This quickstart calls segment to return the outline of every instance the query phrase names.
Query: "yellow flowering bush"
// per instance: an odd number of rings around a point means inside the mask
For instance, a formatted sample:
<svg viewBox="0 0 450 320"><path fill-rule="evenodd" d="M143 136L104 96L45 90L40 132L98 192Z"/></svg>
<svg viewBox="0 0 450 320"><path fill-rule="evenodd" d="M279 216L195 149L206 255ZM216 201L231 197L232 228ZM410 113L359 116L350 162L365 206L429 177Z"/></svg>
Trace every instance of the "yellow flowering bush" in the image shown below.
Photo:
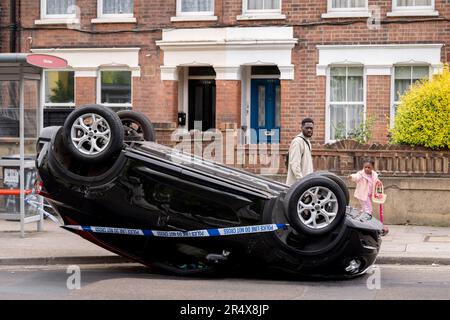
<svg viewBox="0 0 450 320"><path fill-rule="evenodd" d="M413 85L401 98L394 121L394 126L391 132L392 136L392 142L399 144L404 144L414 146L422 146L435 149L450 148L450 71L447 63L441 72L433 76L432 80L422 80Z"/></svg>

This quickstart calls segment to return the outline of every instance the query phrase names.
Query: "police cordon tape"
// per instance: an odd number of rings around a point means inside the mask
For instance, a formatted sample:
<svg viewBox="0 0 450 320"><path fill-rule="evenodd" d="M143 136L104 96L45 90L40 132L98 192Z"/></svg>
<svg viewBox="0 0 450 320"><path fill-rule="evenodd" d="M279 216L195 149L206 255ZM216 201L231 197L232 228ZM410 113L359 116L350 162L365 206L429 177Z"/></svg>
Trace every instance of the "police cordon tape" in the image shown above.
<svg viewBox="0 0 450 320"><path fill-rule="evenodd" d="M234 235L248 234L272 232L282 229L286 229L290 226L287 224L271 224L255 225L232 227L196 230L190 231L173 231L153 230L137 229L108 227L92 226L70 225L65 225L64 227L56 217L42 209L41 204L38 200L32 197L26 197L25 202L39 210L39 212L48 217L54 222L60 225L65 229L75 230L96 233L116 234L136 236L159 237L178 237L182 238L205 237L225 236Z"/></svg>
<svg viewBox="0 0 450 320"><path fill-rule="evenodd" d="M61 225L60 221L54 216L51 214L45 211L42 207L43 206L52 207L50 206L40 202L41 201L37 200L35 196L32 195L25 198L25 203L30 204L28 205L32 206L38 210L39 212L40 213L49 218L54 222L59 225Z"/></svg>
<svg viewBox="0 0 450 320"><path fill-rule="evenodd" d="M188 231L167 231L155 230L135 229L108 227L91 226L71 225L62 226L63 228L94 233L101 233L114 234L138 236L157 237L178 237L182 238L203 237L209 237L235 235L248 234L271 232L282 229L287 229L288 225L286 224L265 224L263 225L256 225L233 227L208 229Z"/></svg>

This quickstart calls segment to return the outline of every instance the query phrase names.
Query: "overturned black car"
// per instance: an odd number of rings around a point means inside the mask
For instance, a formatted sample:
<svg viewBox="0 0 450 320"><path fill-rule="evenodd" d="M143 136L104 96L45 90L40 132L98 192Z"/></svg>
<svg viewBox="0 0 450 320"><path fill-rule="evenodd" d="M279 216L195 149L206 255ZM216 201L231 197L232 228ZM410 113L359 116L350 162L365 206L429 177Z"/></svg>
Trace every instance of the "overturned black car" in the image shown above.
<svg viewBox="0 0 450 320"><path fill-rule="evenodd" d="M78 108L70 114L62 127L48 127L43 130L37 144L37 166L40 178L39 189L62 218L67 229L98 245L118 254L156 269L177 274L201 274L234 269L329 277L351 277L363 274L374 262L380 249L382 225L378 220L349 206L349 194L345 183L337 176L328 172L320 172L309 175L290 187L241 170L235 169L166 147L154 142L154 132L151 122L140 113L129 111L116 113L102 106L91 105Z"/></svg>

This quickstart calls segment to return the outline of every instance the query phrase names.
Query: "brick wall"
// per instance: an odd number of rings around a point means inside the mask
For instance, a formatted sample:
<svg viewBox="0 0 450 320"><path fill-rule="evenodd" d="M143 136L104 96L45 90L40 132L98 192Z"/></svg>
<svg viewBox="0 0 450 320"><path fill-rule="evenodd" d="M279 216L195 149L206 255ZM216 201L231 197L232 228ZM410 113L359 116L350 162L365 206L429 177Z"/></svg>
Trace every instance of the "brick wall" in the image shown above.
<svg viewBox="0 0 450 320"><path fill-rule="evenodd" d="M241 81L231 80L216 80L216 127L220 129L224 129L231 126L236 128L240 127L241 97Z"/></svg>
<svg viewBox="0 0 450 320"><path fill-rule="evenodd" d="M371 116L375 117L375 124L373 130L373 136L371 140L384 143L387 142L387 130L389 126L390 110L390 100L391 76L367 76L367 103L366 112L367 116Z"/></svg>
<svg viewBox="0 0 450 320"><path fill-rule="evenodd" d="M92 77L75 77L75 105L80 106L87 104L96 104L96 78Z"/></svg>
<svg viewBox="0 0 450 320"><path fill-rule="evenodd" d="M10 1L3 0L0 4L0 24L3 28L0 28L0 51L1 53L10 52L10 40L11 28L9 28L10 23L11 25L10 12Z"/></svg>

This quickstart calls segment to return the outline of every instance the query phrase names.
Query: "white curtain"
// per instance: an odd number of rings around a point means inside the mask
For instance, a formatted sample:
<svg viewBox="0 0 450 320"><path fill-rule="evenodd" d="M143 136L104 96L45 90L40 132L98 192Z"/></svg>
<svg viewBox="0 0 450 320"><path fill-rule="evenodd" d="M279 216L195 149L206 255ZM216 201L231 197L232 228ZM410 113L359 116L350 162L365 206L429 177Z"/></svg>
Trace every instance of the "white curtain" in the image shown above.
<svg viewBox="0 0 450 320"><path fill-rule="evenodd" d="M47 14L52 15L56 15L74 13L72 12L68 12L69 7L73 5L75 5L75 0L47 0Z"/></svg>
<svg viewBox="0 0 450 320"><path fill-rule="evenodd" d="M366 5L367 0L332 0L332 8L356 8L365 7Z"/></svg>
<svg viewBox="0 0 450 320"><path fill-rule="evenodd" d="M337 138L342 138L345 134L346 127L345 112L345 107L341 105L330 105L330 123L331 121L330 130L330 138L331 140L335 140Z"/></svg>
<svg viewBox="0 0 450 320"><path fill-rule="evenodd" d="M182 2L182 12L208 12L213 11L213 0L181 0Z"/></svg>
<svg viewBox="0 0 450 320"><path fill-rule="evenodd" d="M251 10L264 10L262 9L269 10L273 10L280 9L280 0L247 0L248 2L248 9Z"/></svg>
<svg viewBox="0 0 450 320"><path fill-rule="evenodd" d="M346 100L346 68L331 68L330 98L330 101L337 102L345 102Z"/></svg>
<svg viewBox="0 0 450 320"><path fill-rule="evenodd" d="M431 0L397 0L397 6L431 6Z"/></svg>
<svg viewBox="0 0 450 320"><path fill-rule="evenodd" d="M348 105L346 109L347 115L346 132L347 136L352 133L355 129L359 127L359 126L362 121L364 109L364 105Z"/></svg>
<svg viewBox="0 0 450 320"><path fill-rule="evenodd" d="M103 14L118 14L133 13L133 0L103 0Z"/></svg>
<svg viewBox="0 0 450 320"><path fill-rule="evenodd" d="M347 68L347 101L352 102L362 102L363 100L363 69L358 67L354 68L354 67L350 68Z"/></svg>

